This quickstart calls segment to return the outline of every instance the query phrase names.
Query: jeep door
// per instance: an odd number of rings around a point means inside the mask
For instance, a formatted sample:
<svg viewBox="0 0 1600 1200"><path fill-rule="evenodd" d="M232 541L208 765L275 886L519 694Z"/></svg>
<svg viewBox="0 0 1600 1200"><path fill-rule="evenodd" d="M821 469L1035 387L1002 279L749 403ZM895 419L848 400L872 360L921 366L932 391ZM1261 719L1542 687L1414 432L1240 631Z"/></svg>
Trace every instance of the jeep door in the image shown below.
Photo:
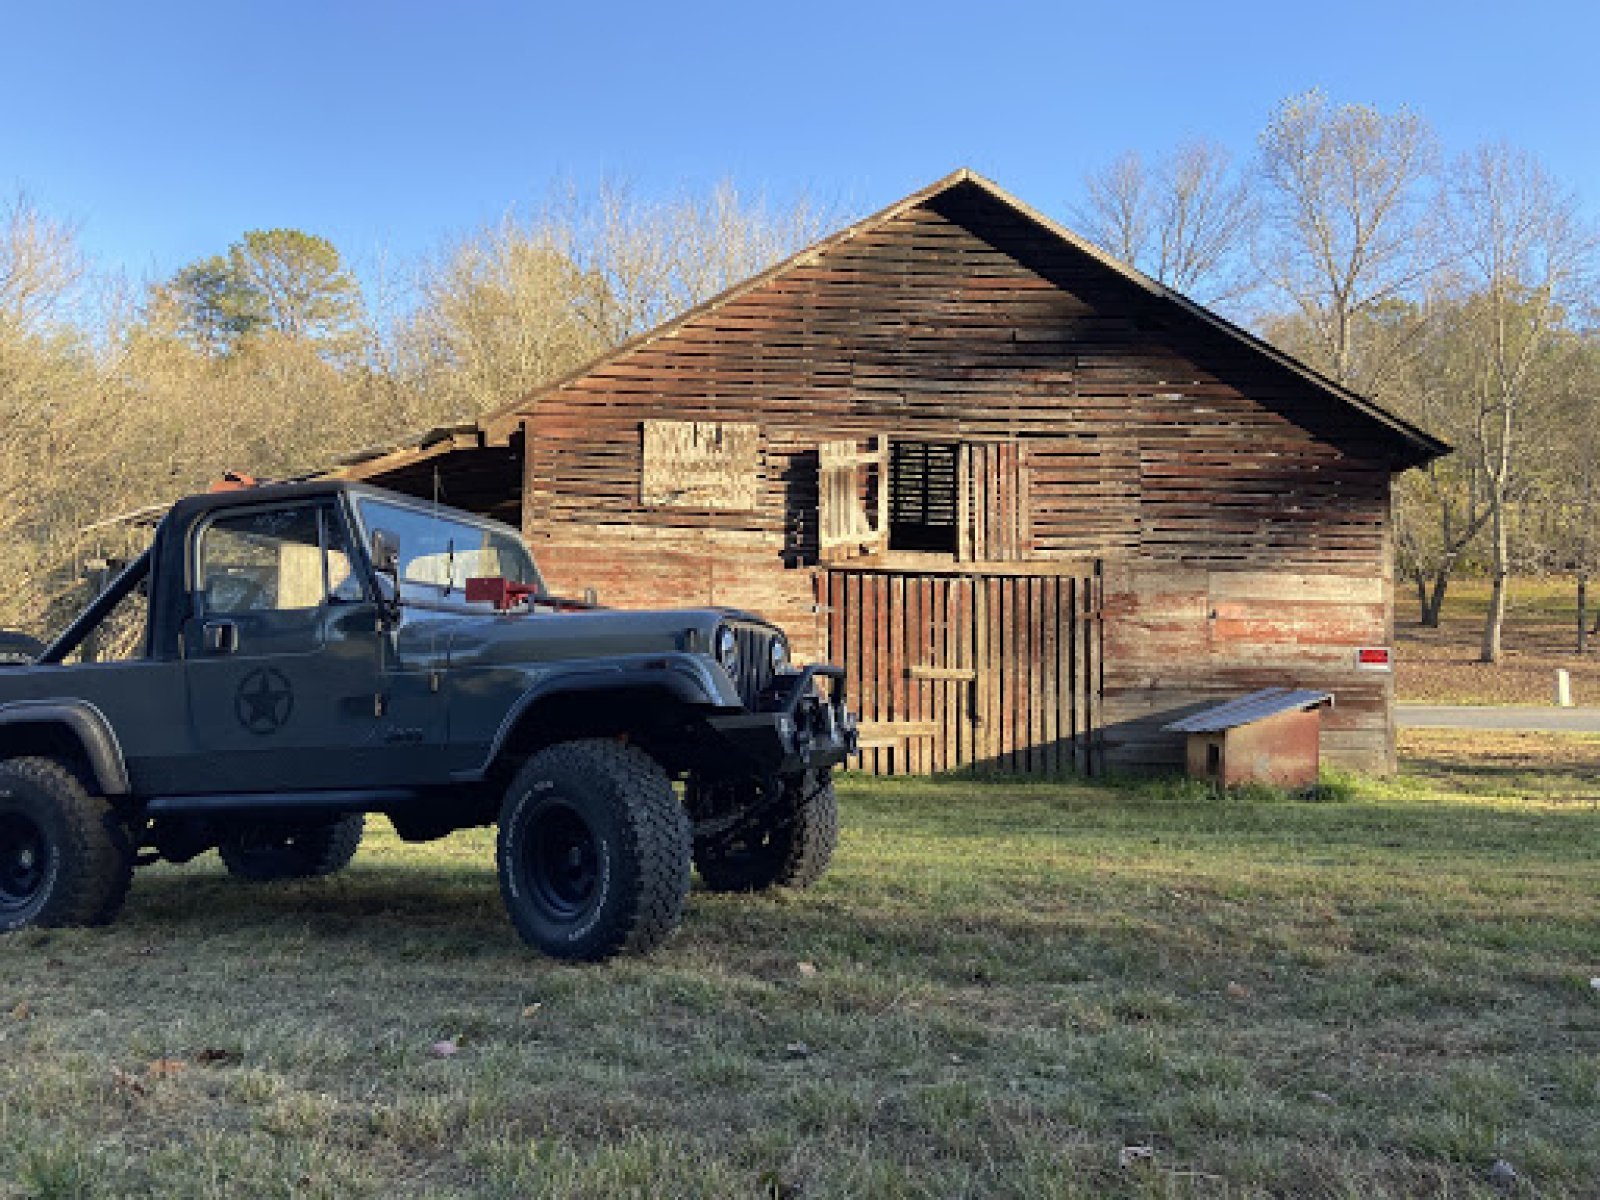
<svg viewBox="0 0 1600 1200"><path fill-rule="evenodd" d="M385 634L379 607L350 541L347 518L334 497L244 509L228 508L200 523L190 536L189 563L193 606L182 635L191 731L196 755L181 789L190 794L369 788L404 783L415 766L407 761L443 735L442 703L422 704L406 717L406 747L391 743L395 717L384 691Z"/></svg>

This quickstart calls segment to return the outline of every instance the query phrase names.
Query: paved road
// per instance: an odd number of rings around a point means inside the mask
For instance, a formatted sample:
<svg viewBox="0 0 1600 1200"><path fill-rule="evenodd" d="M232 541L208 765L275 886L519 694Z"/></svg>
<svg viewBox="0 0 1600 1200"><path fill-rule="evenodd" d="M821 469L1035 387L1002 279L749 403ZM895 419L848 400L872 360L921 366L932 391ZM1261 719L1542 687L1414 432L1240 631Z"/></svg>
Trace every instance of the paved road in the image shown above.
<svg viewBox="0 0 1600 1200"><path fill-rule="evenodd" d="M1475 730L1505 730L1535 732L1600 732L1600 707L1563 708L1532 706L1463 706L1396 704L1396 721L1400 728L1447 728Z"/></svg>

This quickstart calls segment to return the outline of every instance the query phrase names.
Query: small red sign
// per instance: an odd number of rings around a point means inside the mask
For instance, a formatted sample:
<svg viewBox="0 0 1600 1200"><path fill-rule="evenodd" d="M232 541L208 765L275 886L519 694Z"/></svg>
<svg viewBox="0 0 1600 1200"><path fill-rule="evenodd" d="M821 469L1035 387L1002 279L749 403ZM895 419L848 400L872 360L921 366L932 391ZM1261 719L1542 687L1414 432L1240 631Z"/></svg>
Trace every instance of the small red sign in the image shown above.
<svg viewBox="0 0 1600 1200"><path fill-rule="evenodd" d="M1388 671L1392 669L1392 650L1388 647L1362 647L1357 650L1356 664L1359 669L1382 671Z"/></svg>

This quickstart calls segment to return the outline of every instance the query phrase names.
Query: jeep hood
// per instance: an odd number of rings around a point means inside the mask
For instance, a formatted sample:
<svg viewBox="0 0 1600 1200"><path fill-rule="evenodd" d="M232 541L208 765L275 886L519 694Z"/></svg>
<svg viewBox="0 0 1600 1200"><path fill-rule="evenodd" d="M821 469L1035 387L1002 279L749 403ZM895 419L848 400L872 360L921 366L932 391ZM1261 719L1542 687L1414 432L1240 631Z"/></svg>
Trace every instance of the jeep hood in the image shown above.
<svg viewBox="0 0 1600 1200"><path fill-rule="evenodd" d="M710 651L716 629L723 624L760 628L777 634L776 627L750 614L728 609L686 609L678 610L612 610L461 615L433 628L434 635L446 634L446 651L451 666L502 665L636 655Z"/></svg>

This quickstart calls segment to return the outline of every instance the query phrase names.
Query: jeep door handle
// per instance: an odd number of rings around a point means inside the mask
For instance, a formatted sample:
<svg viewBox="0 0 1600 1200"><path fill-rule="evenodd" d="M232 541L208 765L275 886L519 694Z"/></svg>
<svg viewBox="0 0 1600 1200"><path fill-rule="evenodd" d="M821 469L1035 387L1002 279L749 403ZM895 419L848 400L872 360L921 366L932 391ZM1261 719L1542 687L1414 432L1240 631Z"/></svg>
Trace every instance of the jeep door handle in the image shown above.
<svg viewBox="0 0 1600 1200"><path fill-rule="evenodd" d="M211 621L204 624L202 632L203 649L209 654L225 655L234 653L238 647L238 627L233 621Z"/></svg>

